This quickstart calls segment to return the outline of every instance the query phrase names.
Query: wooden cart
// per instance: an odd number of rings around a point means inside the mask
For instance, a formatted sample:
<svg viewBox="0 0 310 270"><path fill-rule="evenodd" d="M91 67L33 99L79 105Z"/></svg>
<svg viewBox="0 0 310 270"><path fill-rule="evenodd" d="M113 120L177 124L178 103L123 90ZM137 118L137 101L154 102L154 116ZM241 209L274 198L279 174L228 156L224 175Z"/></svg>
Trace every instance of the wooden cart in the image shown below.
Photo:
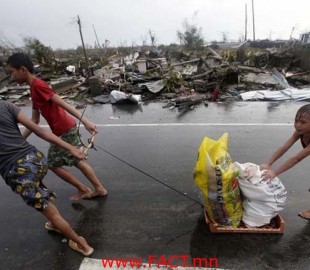
<svg viewBox="0 0 310 270"><path fill-rule="evenodd" d="M255 233L276 234L283 234L285 229L285 223L283 219L282 219L280 215L278 215L272 219L269 225L261 227L249 227L241 226L237 228L221 226L217 224L212 222L208 216L206 211L204 211L205 218L206 222L209 226L211 232L214 233Z"/></svg>

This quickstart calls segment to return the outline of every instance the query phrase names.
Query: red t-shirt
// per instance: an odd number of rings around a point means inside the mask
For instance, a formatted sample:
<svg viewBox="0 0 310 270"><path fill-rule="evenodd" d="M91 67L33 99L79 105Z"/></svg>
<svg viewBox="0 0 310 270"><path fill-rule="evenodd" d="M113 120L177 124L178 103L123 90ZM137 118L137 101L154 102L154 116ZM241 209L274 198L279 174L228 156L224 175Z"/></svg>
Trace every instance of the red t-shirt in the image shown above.
<svg viewBox="0 0 310 270"><path fill-rule="evenodd" d="M35 77L30 88L31 96L34 109L38 109L43 117L45 118L50 127L52 131L55 135L59 136L67 132L76 125L75 121L64 109L50 100L56 94L50 87L47 83Z"/></svg>

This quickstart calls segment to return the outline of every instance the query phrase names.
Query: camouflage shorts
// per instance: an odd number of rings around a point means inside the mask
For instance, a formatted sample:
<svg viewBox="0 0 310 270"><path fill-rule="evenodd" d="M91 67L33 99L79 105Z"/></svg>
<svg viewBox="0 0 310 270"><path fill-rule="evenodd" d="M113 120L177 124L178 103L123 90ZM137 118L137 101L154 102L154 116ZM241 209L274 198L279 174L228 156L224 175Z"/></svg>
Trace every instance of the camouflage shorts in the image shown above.
<svg viewBox="0 0 310 270"><path fill-rule="evenodd" d="M53 167L70 166L70 167L76 164L79 160L70 154L70 152L56 145L50 143L50 147L48 151L48 158L47 160L49 167ZM66 133L60 136L59 137L66 142L80 149L82 148L82 144L79 137L77 127L73 127Z"/></svg>
<svg viewBox="0 0 310 270"><path fill-rule="evenodd" d="M43 183L42 181L48 170L46 158L41 152L37 150L33 150L13 164L10 168L5 178L6 185L9 185L14 192L20 195L27 204L32 207L39 211L43 211L47 206L49 201L55 198L56 196L53 192L49 191Z"/></svg>

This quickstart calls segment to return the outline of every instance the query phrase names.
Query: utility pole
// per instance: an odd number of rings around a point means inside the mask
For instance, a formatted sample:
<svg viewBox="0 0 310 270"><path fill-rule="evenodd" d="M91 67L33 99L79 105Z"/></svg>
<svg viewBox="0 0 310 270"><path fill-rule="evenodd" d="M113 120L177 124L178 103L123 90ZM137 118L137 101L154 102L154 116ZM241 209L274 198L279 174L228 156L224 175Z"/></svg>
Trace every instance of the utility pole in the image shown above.
<svg viewBox="0 0 310 270"><path fill-rule="evenodd" d="M254 9L254 0L252 0L252 9L253 23L253 40L255 43L255 24Z"/></svg>
<svg viewBox="0 0 310 270"><path fill-rule="evenodd" d="M290 40L292 40L292 36L295 29L295 25L294 28L293 26L290 34Z"/></svg>
<svg viewBox="0 0 310 270"><path fill-rule="evenodd" d="M247 4L245 4L245 40L243 41L247 41Z"/></svg>
<svg viewBox="0 0 310 270"><path fill-rule="evenodd" d="M87 67L88 75L91 76L91 72L89 67L90 65L89 66L89 61L86 53L83 37L81 27L81 23L79 15L77 17L77 22L79 26L79 30L82 43L83 50L86 63Z"/></svg>
<svg viewBox="0 0 310 270"><path fill-rule="evenodd" d="M100 45L98 37L94 26L93 24L93 28L97 42L98 47L101 48L101 45Z"/></svg>

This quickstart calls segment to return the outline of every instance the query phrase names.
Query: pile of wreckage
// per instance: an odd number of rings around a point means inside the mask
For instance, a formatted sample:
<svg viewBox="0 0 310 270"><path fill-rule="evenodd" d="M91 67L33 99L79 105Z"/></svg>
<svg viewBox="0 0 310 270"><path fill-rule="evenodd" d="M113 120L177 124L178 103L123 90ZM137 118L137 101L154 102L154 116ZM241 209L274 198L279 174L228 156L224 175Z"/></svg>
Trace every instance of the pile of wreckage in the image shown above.
<svg viewBox="0 0 310 270"><path fill-rule="evenodd" d="M135 104L152 101L165 101L164 107L177 108L182 111L194 108L198 104L216 101L255 100L310 100L310 72L299 67L299 58L292 52L292 48L284 44L264 43L254 46L250 42L229 47L218 44L206 47L204 51L197 54L175 51L160 53L156 51L149 50L142 52L138 50L131 54L124 57L118 55L114 55L107 58L108 64L102 67L92 70L86 78L76 74L76 67L71 65L66 68L64 76L58 77L48 76L48 81L53 89L61 96L78 107L87 103L116 104L130 103ZM0 99L8 99L18 105L28 105L26 101L30 99L28 86L16 85L4 71L4 67L0 68Z"/></svg>

